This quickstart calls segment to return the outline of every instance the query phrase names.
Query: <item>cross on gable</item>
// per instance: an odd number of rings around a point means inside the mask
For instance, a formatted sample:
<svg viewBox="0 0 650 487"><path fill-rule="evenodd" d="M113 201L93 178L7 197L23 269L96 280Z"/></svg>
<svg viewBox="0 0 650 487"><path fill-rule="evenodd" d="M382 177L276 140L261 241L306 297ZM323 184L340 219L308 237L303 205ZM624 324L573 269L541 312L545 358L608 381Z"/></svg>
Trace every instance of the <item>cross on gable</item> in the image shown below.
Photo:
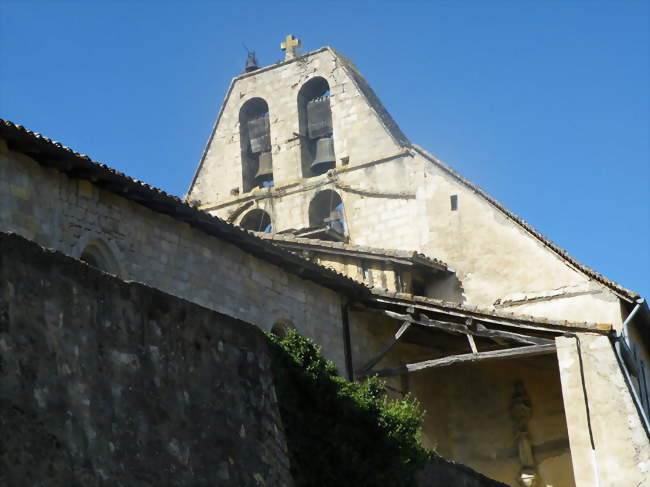
<svg viewBox="0 0 650 487"><path fill-rule="evenodd" d="M287 35L285 41L280 44L281 49L285 51L285 60L291 59L295 57L297 48L301 47L302 44L301 41L292 35Z"/></svg>

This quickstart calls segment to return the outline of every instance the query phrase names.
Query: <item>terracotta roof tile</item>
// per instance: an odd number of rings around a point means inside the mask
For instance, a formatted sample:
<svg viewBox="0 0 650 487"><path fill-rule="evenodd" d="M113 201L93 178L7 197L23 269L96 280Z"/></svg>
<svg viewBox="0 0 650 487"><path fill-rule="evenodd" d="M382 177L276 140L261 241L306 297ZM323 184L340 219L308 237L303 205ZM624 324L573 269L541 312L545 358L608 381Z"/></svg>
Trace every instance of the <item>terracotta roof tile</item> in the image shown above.
<svg viewBox="0 0 650 487"><path fill-rule="evenodd" d="M315 247L328 248L346 251L352 253L365 253L375 255L379 257L397 258L432 267L447 271L453 272L445 263L437 259L429 257L422 253L415 251L410 251L395 249L387 249L354 244L299 237L289 234L276 233L276 234L257 232L256 235L263 239L279 243L285 242L310 247Z"/></svg>
<svg viewBox="0 0 650 487"><path fill-rule="evenodd" d="M10 148L29 155L43 166L52 167L79 179L90 180L96 185L155 211L187 223L204 232L236 245L243 250L283 268L289 272L327 287L355 294L367 294L368 290L367 286L327 267L319 265L258 237L252 233L189 205L179 198L124 174L104 164L94 161L89 157L26 128L6 120L0 119L0 136L11 144Z"/></svg>

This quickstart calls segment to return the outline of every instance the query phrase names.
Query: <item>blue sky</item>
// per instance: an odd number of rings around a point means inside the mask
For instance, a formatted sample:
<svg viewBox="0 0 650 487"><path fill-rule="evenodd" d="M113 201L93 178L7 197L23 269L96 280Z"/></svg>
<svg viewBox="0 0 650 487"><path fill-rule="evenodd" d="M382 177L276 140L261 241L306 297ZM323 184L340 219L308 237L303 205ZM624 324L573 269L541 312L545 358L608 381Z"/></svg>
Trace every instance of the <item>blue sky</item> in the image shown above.
<svg viewBox="0 0 650 487"><path fill-rule="evenodd" d="M181 196L189 185L231 78L242 71L246 56L242 43L255 50L262 66L283 59L279 44L288 32L301 38L307 51L328 44L353 60L410 139L454 167L585 264L650 298L650 199L649 2L623 1L336 2L62 1L0 0L0 116L24 125L126 173Z"/></svg>

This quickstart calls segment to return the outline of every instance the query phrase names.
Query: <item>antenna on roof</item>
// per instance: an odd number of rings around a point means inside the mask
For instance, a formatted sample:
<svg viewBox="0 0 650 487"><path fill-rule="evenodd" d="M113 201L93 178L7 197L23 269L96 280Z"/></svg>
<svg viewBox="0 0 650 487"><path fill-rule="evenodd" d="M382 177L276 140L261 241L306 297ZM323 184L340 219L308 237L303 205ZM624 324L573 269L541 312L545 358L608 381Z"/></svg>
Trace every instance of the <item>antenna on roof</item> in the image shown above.
<svg viewBox="0 0 650 487"><path fill-rule="evenodd" d="M243 47L247 52L247 60L245 66L245 72L247 73L259 69L259 68L255 52L248 49L246 45L242 42Z"/></svg>

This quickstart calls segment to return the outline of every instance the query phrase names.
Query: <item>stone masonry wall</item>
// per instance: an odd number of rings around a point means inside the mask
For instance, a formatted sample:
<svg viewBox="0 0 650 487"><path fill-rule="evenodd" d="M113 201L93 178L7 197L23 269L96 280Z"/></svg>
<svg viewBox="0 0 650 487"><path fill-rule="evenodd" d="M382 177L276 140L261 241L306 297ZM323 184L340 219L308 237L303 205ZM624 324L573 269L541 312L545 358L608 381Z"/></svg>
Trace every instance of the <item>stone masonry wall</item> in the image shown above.
<svg viewBox="0 0 650 487"><path fill-rule="evenodd" d="M153 211L81 180L72 179L54 170L44 168L23 154L0 151L0 231L17 233L40 244L78 258L89 243L99 240L105 245L115 264L114 272L122 278L140 282L220 312L254 324L267 331L279 320L291 321L302 334L313 339L323 347L329 359L333 360L343 374L345 362L341 323L341 299L337 293L255 257L232 245L192 228L187 224Z"/></svg>
<svg viewBox="0 0 650 487"><path fill-rule="evenodd" d="M56 252L50 252L15 235L0 234L0 485L97 486L219 485L224 486L291 485L284 435L280 425L265 336L255 327L136 283L127 283Z"/></svg>

